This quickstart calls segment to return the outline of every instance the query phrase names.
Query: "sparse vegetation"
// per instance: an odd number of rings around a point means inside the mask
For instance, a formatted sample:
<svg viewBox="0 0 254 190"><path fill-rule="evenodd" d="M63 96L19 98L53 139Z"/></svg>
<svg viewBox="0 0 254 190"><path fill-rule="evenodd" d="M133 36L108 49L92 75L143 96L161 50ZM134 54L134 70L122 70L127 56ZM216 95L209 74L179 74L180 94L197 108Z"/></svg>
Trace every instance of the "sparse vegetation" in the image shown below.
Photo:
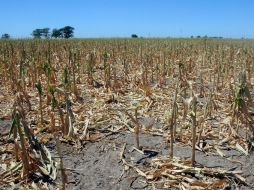
<svg viewBox="0 0 254 190"><path fill-rule="evenodd" d="M114 142L111 138L107 144L114 144L114 150L120 152L120 160L124 168L123 172L132 170L142 177L143 183L156 189L162 187L166 189L226 189L240 186L253 187L239 171L233 171L220 168L208 168L197 163L197 152L220 157L235 161L225 155L227 150L233 150L248 155L253 149L254 130L253 112L254 58L254 44L252 40L234 40L203 38L197 39L129 39L43 40L0 40L0 119L12 121L10 136L1 133L0 152L2 156L0 174L0 186L6 187L13 182L20 181L20 185L28 189L35 186L42 189L51 183L47 179L56 180L56 162L60 163L58 169L61 173L62 189L68 188L67 172L71 168L65 168L64 157L61 148L66 145L61 142L72 144L72 149L79 151L90 142L94 143L114 135ZM73 36L74 28L68 26L61 29L54 29L51 37L69 38ZM144 133L146 138L157 136L161 138L161 144L167 144L166 152L145 143ZM32 33L35 38L49 38L49 28L36 30ZM189 147L189 157L174 155L180 146ZM148 160L142 164L129 155L136 151ZM46 147L49 143L58 145L51 150L60 155L53 157ZM123 144L116 143L125 134L134 136ZM138 38L134 33L131 38ZM33 180L36 174L38 180Z"/></svg>

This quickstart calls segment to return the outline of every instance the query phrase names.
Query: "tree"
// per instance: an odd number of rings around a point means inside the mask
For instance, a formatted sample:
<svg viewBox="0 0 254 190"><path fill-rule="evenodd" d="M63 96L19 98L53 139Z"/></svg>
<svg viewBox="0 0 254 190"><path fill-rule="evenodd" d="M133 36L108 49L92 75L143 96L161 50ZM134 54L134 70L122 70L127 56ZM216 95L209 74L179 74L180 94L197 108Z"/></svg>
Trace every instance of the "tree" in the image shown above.
<svg viewBox="0 0 254 190"><path fill-rule="evenodd" d="M32 36L35 38L39 38L39 39L43 37L46 38L47 38L51 35L49 35L49 30L51 29L47 28L42 28L44 29L36 29L32 32Z"/></svg>
<svg viewBox="0 0 254 190"><path fill-rule="evenodd" d="M10 37L10 35L6 33L2 35L1 38L2 39L9 39Z"/></svg>
<svg viewBox="0 0 254 190"><path fill-rule="evenodd" d="M66 26L58 30L61 32L61 36L65 38L69 38L73 37L74 33L74 28L70 26Z"/></svg>
<svg viewBox="0 0 254 190"><path fill-rule="evenodd" d="M52 32L51 37L56 38L60 38L62 36L62 32L61 31L57 29L53 29Z"/></svg>
<svg viewBox="0 0 254 190"><path fill-rule="evenodd" d="M39 40L42 36L42 32L41 29L35 29L34 31L33 29L32 36L35 38L39 38Z"/></svg>
<svg viewBox="0 0 254 190"><path fill-rule="evenodd" d="M47 28L43 28L42 30L41 28L41 33L44 38L49 38L50 34L49 36L49 30L51 29Z"/></svg>
<svg viewBox="0 0 254 190"><path fill-rule="evenodd" d="M36 38L41 38L43 34L42 29L35 29L32 33L33 37Z"/></svg>
<svg viewBox="0 0 254 190"><path fill-rule="evenodd" d="M69 38L73 37L74 32L74 28L70 26L65 26L65 27L58 29L53 29L51 35L50 34L50 30L49 28L37 29L34 30L31 35L35 38L49 38L51 36L53 38Z"/></svg>
<svg viewBox="0 0 254 190"><path fill-rule="evenodd" d="M134 38L138 38L138 35L134 34L132 34L131 37Z"/></svg>

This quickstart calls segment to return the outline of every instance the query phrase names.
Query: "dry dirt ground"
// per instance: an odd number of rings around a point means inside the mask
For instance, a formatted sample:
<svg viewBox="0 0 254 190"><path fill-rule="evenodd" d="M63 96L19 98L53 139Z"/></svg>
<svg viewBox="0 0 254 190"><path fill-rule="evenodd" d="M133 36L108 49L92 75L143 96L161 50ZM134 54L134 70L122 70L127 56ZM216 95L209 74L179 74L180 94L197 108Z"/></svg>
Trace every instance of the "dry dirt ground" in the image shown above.
<svg viewBox="0 0 254 190"><path fill-rule="evenodd" d="M131 167L127 171L120 158L121 153L126 142L126 147L123 155L126 161L142 170L149 167L151 159L161 156L165 156L169 154L169 146L164 137L142 133L140 136L140 144L144 150L150 150L144 155L134 149L135 143L135 137L132 133L124 131L119 131L118 133L112 134L98 141L92 142L86 141L78 148L71 143L62 141L61 146L64 165L65 166L68 179L68 189L75 190L81 189L98 190L117 190L140 189L153 189L152 184L146 182L144 178L139 176ZM197 155L196 159L197 165L212 168L222 168L232 170L243 170L243 175L242 176L246 178L247 183L254 184L254 155L252 152L248 157L235 150L223 150L223 153L228 156L233 160L239 161L239 163L227 159L212 153L205 153L197 150ZM187 160L191 158L191 147L181 145L176 142L174 149L174 156ZM4 121L2 120L0 124L0 130L1 134L8 132L10 125L10 121ZM54 140L50 140L46 145L54 157L57 157L56 148ZM231 186L227 189L237 189L237 185L241 189L251 189L251 187L239 186L232 182ZM61 183L60 174L55 184ZM7 189L9 186L0 186L0 189ZM156 189L160 188L160 184L156 184ZM52 185L53 189L57 186Z"/></svg>
<svg viewBox="0 0 254 190"><path fill-rule="evenodd" d="M64 162L66 168L74 169L68 171L68 185L69 189L95 189L116 190L123 189L121 190L134 189L152 189L152 186L146 183L145 180L138 176L136 172L132 170L124 171L124 167L120 160L119 156L125 142L126 144L125 157L127 161L140 168L148 166L150 161L149 155L143 155L133 149L135 139L132 133L121 132L94 143L88 142L84 145L82 151L78 152L69 145L63 146ZM248 183L254 183L254 155L247 156L247 157L236 151L232 150L226 150L224 153L243 163L243 165L232 162L219 156L206 154L202 152L197 151L197 156L196 160L198 165L209 167L219 167L227 169L239 169L243 171ZM168 145L162 137L143 134L140 137L140 144L145 149L158 151L158 156L169 154ZM176 144L174 151L174 156L187 159L191 157L191 147L183 147ZM240 189L251 189L251 188L242 186ZM234 184L233 183L232 188L233 190Z"/></svg>

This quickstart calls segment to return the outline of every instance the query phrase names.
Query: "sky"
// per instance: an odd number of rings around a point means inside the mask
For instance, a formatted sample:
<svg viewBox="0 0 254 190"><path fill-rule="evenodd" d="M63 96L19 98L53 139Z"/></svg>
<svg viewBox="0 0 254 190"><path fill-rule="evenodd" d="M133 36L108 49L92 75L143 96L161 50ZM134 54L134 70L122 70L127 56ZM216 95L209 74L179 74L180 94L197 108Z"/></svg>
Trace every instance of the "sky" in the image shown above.
<svg viewBox="0 0 254 190"><path fill-rule="evenodd" d="M0 0L0 34L7 33L14 37L31 37L31 34L34 29L47 27L52 28L60 28L69 25L75 28L74 36L79 38L102 37L129 37L133 34L145 37L176 37L205 36L220 36L228 38L254 38L254 0L45 0L41 1L33 0Z"/></svg>

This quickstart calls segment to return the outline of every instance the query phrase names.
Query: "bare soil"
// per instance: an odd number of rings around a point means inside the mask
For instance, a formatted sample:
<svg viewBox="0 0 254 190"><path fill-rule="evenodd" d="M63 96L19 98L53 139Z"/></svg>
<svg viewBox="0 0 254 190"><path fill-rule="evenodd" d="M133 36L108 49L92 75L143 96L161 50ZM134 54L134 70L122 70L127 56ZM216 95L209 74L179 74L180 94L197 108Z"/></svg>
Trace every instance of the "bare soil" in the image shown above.
<svg viewBox="0 0 254 190"><path fill-rule="evenodd" d="M134 149L135 145L135 138L134 134L127 131L120 131L118 132L107 136L97 141L85 141L78 147L70 142L61 142L61 146L64 165L68 179L68 189L76 190L80 189L99 190L103 189L106 190L153 189L152 185L131 168L125 171L125 167L120 158L120 155L124 145L126 142L126 147L124 153L125 160L129 163L144 171L149 167L151 159L161 156L165 156L169 155L169 146L164 137L143 133L140 134L140 145L144 151L148 151L151 154L144 155ZM246 157L237 150L229 149L222 152L234 161L222 157L214 153L207 153L196 150L196 159L197 165L210 168L223 168L229 170L242 170L247 183L254 185L254 154L252 153ZM183 146L179 143L175 143L174 152L174 156L187 160L191 158L191 146ZM10 129L10 121L1 120L0 125L0 131L1 135L8 133ZM59 157L56 151L55 141L51 140L46 145L52 154L57 158ZM59 173L56 183L51 186L52 189L56 188L56 184L61 183L61 178ZM238 185L232 182L231 186L227 189L237 189ZM252 189L251 187L243 186L238 187L243 190ZM12 189L8 186L0 186L0 189Z"/></svg>
<svg viewBox="0 0 254 190"><path fill-rule="evenodd" d="M140 144L143 148L143 150L152 150L159 152L156 156L152 156L143 155L132 148L135 146L135 138L133 134L125 132L121 132L117 134L109 136L102 140L97 142L88 142L84 144L82 150L78 151L70 145L66 144L62 144L64 160L64 164L67 169L68 183L68 189L92 189L97 190L101 189L110 190L116 189L114 190L141 189L152 189L152 186L149 184L132 169L125 171L122 163L119 157L123 146L126 143L125 157L126 161L144 170L149 166L151 159L157 156L169 155L169 151L168 144L165 139L159 136L152 136L148 134L140 134ZM228 159L212 154L197 151L196 161L198 165L211 168L222 168L230 170L242 170L247 183L254 184L254 155L245 156L235 150L225 150L223 153L230 156L233 160L239 160L242 164L229 161ZM174 150L174 156L189 159L191 158L191 147L186 146L182 146L176 143ZM250 187L240 186L240 189L251 189ZM236 189L236 184L231 184L231 189Z"/></svg>

